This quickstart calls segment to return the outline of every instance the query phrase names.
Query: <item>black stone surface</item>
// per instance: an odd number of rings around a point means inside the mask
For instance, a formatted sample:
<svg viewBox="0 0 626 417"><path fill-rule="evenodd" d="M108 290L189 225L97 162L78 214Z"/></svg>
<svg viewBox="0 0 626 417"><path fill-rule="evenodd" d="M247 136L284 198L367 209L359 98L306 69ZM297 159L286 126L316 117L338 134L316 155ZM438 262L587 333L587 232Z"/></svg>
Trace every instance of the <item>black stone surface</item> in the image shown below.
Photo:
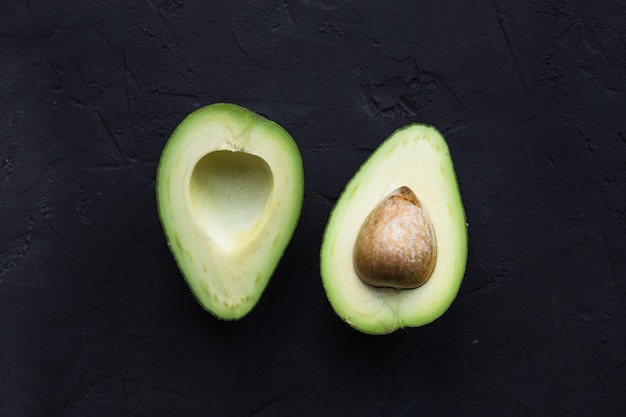
<svg viewBox="0 0 626 417"><path fill-rule="evenodd" d="M351 1L345 0L237 1L130 1L26 0L1 2L0 25L0 416L396 416L429 415L480 416L619 416L626 410L626 1ZM186 286L165 243L155 208L155 171L160 153L173 128L192 110L219 100L243 105L278 122L294 136L303 154L306 178L305 204L296 234L257 308L241 322L220 322L201 309ZM396 128L415 121L433 124L443 131L451 148L468 217L470 242L467 272L458 299L442 318L427 326L377 338L358 333L337 319L326 299L319 275L319 250L326 219L343 186L373 149Z"/></svg>

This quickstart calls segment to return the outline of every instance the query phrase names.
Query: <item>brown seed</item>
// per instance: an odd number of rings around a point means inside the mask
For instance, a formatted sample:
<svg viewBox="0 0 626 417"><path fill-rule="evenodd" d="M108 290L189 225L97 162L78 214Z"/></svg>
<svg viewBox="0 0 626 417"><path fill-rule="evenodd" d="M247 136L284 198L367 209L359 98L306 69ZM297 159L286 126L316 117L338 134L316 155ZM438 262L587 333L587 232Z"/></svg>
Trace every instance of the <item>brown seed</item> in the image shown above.
<svg viewBox="0 0 626 417"><path fill-rule="evenodd" d="M417 288L427 281L435 267L437 252L435 233L429 217L417 197L409 187L402 186L390 194L373 209L362 225L356 240L353 256L354 266L358 276L365 282L373 286L403 289Z"/></svg>

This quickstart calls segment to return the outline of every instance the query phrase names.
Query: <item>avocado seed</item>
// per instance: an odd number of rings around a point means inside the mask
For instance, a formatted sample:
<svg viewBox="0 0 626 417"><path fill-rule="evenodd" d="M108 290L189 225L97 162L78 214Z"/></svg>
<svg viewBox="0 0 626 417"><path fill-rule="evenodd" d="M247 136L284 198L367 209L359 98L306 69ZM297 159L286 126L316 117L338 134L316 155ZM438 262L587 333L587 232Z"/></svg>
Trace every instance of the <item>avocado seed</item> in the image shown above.
<svg viewBox="0 0 626 417"><path fill-rule="evenodd" d="M412 289L423 285L430 277L436 264L437 248L434 230L430 219L418 198L410 188L402 186L390 194L375 207L365 220L357 236L353 254L353 261L356 273L365 283L378 287L389 287L399 289Z"/></svg>

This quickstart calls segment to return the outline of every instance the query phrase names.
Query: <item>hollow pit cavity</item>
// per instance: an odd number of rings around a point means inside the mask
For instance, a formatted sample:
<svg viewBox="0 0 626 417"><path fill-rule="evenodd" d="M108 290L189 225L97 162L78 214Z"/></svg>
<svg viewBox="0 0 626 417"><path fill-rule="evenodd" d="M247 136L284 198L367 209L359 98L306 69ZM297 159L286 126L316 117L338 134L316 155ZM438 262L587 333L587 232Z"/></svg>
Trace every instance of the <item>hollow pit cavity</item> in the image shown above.
<svg viewBox="0 0 626 417"><path fill-rule="evenodd" d="M255 228L259 225L268 205L273 186L273 176L269 165L260 157L243 152L224 151L211 152L202 158L195 167L191 177L190 192L192 206L199 223L209 237L226 250L232 250L242 245L255 235Z"/></svg>

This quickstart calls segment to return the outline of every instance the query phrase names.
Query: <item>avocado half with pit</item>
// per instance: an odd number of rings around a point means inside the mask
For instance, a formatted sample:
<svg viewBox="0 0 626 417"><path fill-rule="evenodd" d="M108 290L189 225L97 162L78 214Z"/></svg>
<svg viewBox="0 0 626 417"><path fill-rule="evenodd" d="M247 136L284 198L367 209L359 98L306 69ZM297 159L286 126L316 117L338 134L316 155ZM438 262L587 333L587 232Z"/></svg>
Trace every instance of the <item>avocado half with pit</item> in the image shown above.
<svg viewBox="0 0 626 417"><path fill-rule="evenodd" d="M245 316L257 303L280 260L295 230L302 209L304 184L302 159L296 144L290 135L278 125L244 108L231 104L218 103L204 107L188 115L175 130L164 149L159 163L156 184L158 212L168 244L180 270L195 297L204 308L221 319L232 320Z"/></svg>
<svg viewBox="0 0 626 417"><path fill-rule="evenodd" d="M468 238L465 214L449 149L442 135L434 127L418 124L412 124L398 130L378 147L348 183L332 211L325 230L321 250L321 275L328 299L338 316L348 324L365 333L385 334L404 327L418 327L434 321L448 309L459 290L466 267Z"/></svg>

